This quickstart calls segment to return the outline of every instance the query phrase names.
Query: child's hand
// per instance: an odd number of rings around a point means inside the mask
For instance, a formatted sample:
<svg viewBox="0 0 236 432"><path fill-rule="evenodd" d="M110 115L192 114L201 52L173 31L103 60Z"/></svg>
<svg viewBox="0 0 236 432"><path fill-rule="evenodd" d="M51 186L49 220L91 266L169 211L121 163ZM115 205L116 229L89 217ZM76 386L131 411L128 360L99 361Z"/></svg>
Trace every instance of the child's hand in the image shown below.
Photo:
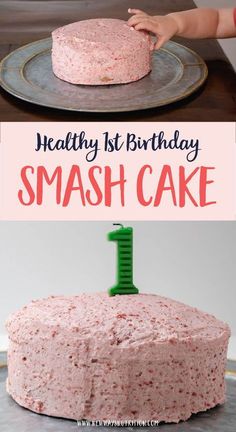
<svg viewBox="0 0 236 432"><path fill-rule="evenodd" d="M155 49L160 49L164 44L166 42L174 36L178 31L178 25L174 18L169 15L165 16L151 16L140 10L136 9L128 9L128 12L134 15L128 20L128 24L133 27L137 30L144 30L152 33L156 36L157 40L154 46Z"/></svg>

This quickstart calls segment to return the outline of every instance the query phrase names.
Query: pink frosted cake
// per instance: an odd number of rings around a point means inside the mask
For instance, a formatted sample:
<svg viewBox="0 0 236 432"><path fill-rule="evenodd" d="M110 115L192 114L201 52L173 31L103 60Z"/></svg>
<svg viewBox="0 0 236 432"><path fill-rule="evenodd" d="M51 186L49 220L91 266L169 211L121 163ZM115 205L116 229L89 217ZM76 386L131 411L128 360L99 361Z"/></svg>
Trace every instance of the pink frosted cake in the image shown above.
<svg viewBox="0 0 236 432"><path fill-rule="evenodd" d="M10 395L22 406L39 413L73 419L102 420L154 420L168 422L177 422L188 419L191 414L206 410L225 401L225 389L224 376L227 348L230 331L227 325L208 314L178 302L155 295L139 294L110 297L105 293L70 297L55 297L34 301L10 317L7 324L10 341L8 356L8 377L7 388Z"/></svg>
<svg viewBox="0 0 236 432"><path fill-rule="evenodd" d="M127 83L139 80L150 72L151 68L151 44L149 35L141 31L137 31L132 28L124 21L116 19L92 19L73 23L55 30L52 34L53 45L52 52L52 64L54 74L59 78L74 84L99 85L116 84Z"/></svg>

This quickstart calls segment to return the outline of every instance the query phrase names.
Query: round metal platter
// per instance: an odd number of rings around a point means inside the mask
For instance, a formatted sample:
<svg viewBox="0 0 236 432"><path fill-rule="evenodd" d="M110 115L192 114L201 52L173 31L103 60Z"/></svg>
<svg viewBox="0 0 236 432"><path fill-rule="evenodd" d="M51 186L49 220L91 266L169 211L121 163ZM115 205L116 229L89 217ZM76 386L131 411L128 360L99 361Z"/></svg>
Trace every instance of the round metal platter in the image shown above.
<svg viewBox="0 0 236 432"><path fill-rule="evenodd" d="M0 65L0 82L2 87L11 94L23 100L39 105L64 110L94 112L110 112L133 111L163 106L185 98L198 89L205 81L208 73L206 64L196 53L181 45L170 41L160 50L153 53L153 61L152 72L141 80L133 83L121 85L90 86L69 84L55 77L52 70L51 59L51 48L52 42L51 37L31 43L16 50L3 59Z"/></svg>
<svg viewBox="0 0 236 432"><path fill-rule="evenodd" d="M78 426L76 421L72 421L64 419L50 417L37 414L20 407L6 392L5 385L7 374L7 370L6 366L0 365L0 430L6 432L40 432L44 431L51 432L82 432L82 428L87 431L94 431L94 426ZM165 432L235 432L236 418L236 362L231 362L228 366L232 371L226 373L227 395L227 402L223 405L192 416L188 421L177 424L161 424L150 429L156 432L160 431ZM103 432L107 432L112 431L110 427L99 426L99 429ZM122 427L128 431L140 430L140 427ZM151 428L144 426L141 430L147 431ZM121 429L117 427L113 427L117 432Z"/></svg>

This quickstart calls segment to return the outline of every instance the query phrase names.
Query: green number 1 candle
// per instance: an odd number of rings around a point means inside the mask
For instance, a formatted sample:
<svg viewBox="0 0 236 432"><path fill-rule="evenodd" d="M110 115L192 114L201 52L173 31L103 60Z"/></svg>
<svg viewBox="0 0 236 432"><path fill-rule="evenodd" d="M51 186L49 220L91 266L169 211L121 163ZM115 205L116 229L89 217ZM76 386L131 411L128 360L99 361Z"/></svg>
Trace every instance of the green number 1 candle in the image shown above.
<svg viewBox="0 0 236 432"><path fill-rule="evenodd" d="M133 283L133 229L129 227L124 227L120 224L113 224L120 226L120 228L108 234L108 240L117 242L117 283L108 291L110 296L119 295L132 294L136 294L139 292Z"/></svg>

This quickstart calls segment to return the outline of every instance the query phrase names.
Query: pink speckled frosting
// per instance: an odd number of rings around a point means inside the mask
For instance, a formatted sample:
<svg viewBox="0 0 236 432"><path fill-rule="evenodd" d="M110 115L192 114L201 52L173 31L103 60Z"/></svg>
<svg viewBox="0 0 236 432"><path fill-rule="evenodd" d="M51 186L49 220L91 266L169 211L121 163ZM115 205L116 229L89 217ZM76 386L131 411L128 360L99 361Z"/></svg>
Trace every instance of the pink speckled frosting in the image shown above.
<svg viewBox="0 0 236 432"><path fill-rule="evenodd" d="M110 297L105 293L98 294L85 294L73 297L53 297L35 301L9 317L7 324L10 341L8 356L8 393L21 405L39 413L73 419L104 420L155 420L167 422L177 422L188 419L193 414L225 402L225 389L224 376L228 342L230 331L227 325L208 314L178 302L155 295L144 294Z"/></svg>
<svg viewBox="0 0 236 432"><path fill-rule="evenodd" d="M149 73L151 69L151 43L149 35L147 33L140 31L139 32L128 26L126 22L118 19L91 19L73 23L60 28L52 32L53 45L52 52L52 64L54 74L59 78L74 84L98 85L117 84L126 83L138 80Z"/></svg>

